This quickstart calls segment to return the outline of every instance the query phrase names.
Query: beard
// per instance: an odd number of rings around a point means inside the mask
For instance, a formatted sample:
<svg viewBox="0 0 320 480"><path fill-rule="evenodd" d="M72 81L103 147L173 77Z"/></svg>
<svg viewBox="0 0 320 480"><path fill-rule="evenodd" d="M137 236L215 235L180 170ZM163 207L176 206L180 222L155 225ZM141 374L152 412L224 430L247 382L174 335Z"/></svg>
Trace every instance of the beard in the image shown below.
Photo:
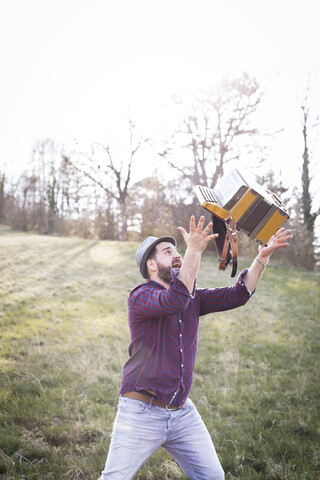
<svg viewBox="0 0 320 480"><path fill-rule="evenodd" d="M167 267L163 265L156 260L156 262L158 270L158 274L161 280L169 284L171 280L171 271L172 267L171 266L167 266Z"/></svg>

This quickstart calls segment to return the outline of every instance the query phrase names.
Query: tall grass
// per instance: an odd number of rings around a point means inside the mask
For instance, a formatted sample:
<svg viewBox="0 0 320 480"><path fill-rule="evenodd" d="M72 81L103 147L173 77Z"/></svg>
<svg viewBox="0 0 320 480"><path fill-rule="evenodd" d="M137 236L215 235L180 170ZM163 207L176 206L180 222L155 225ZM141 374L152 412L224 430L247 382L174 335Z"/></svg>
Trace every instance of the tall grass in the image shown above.
<svg viewBox="0 0 320 480"><path fill-rule="evenodd" d="M127 325L127 295L140 280L134 261L136 244L38 236L1 230L0 235L0 275L0 479L87 479L97 479L105 462L115 413L123 363L127 358L127 347L130 340ZM318 480L320 474L319 369L319 275L294 268L283 268L274 261L268 268L254 296L246 306L234 311L205 316L201 319L199 349L191 394L212 436L228 479ZM142 480L187 478L165 451L160 449L146 463L134 478ZM203 258L198 286L233 284L227 273L218 272L216 261L208 254ZM249 264L243 258L241 268Z"/></svg>

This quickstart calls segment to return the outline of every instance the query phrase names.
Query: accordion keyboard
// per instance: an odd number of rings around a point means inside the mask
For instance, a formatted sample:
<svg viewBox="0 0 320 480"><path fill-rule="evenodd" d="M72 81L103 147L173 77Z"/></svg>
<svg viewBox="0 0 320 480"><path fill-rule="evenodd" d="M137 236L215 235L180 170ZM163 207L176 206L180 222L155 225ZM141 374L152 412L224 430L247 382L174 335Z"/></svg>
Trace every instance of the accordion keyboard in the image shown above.
<svg viewBox="0 0 320 480"><path fill-rule="evenodd" d="M201 194L205 202L218 203L218 201L214 194L213 189L212 189L208 187L199 186L199 191Z"/></svg>

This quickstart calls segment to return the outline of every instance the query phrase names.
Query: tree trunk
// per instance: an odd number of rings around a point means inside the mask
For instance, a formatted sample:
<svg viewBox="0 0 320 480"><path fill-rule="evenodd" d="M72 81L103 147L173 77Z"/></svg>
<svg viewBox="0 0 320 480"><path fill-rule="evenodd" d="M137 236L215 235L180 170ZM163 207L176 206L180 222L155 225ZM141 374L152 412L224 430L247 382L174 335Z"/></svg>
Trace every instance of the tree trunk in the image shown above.
<svg viewBox="0 0 320 480"><path fill-rule="evenodd" d="M302 178L302 205L301 205L303 216L303 220L305 231L305 236L302 255L305 257L305 268L313 271L315 264L315 257L314 246L315 234L314 230L315 226L316 215L312 213L312 201L310 191L310 184L311 180L309 170L309 162L310 164L309 156L307 132L307 125L308 115L305 107L301 107L304 113L303 132L304 150L303 155Z"/></svg>

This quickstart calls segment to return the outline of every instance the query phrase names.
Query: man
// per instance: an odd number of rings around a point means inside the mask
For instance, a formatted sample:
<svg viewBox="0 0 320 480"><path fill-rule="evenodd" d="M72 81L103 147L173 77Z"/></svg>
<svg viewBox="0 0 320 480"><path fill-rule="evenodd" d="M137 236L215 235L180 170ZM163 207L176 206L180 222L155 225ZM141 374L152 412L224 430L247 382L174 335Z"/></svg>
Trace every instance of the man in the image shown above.
<svg viewBox="0 0 320 480"><path fill-rule="evenodd" d="M242 272L233 287L210 289L196 289L195 284L202 253L217 234L209 234L212 227L211 221L204 229L204 216L197 224L193 215L190 220L190 232L178 227L187 246L183 262L176 248L176 241L171 237L148 237L138 248L136 258L141 274L148 281L133 289L128 300L128 312L131 341L129 348L130 357L124 366L117 415L115 421L106 465L99 480L130 480L152 453L160 446L164 447L182 468L189 479L200 480L224 480L224 474L210 436L196 408L188 396L192 382L197 346L199 315L235 308L245 304L253 293L272 253L277 249L288 245L287 240L291 239L290 230L280 229L265 247L259 247L259 252L249 269Z"/></svg>

